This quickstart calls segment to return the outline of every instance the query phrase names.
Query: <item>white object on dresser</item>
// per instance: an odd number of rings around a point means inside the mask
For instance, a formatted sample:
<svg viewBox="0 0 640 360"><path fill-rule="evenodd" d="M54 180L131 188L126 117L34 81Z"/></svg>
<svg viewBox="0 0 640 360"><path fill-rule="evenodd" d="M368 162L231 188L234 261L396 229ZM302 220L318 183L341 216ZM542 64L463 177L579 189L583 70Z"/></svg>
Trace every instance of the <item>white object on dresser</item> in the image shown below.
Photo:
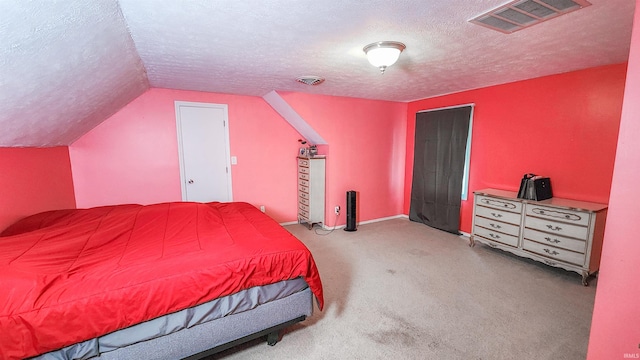
<svg viewBox="0 0 640 360"><path fill-rule="evenodd" d="M325 157L298 157L298 223L306 224L310 230L314 224L319 223L324 225L325 201Z"/></svg>
<svg viewBox="0 0 640 360"><path fill-rule="evenodd" d="M470 240L470 247L478 242L553 266L576 272L582 275L582 283L587 287L589 277L598 271L600 261L607 210L607 205L559 198L538 201L518 199L516 192L493 189L485 189L474 192L474 201L472 234Z"/></svg>

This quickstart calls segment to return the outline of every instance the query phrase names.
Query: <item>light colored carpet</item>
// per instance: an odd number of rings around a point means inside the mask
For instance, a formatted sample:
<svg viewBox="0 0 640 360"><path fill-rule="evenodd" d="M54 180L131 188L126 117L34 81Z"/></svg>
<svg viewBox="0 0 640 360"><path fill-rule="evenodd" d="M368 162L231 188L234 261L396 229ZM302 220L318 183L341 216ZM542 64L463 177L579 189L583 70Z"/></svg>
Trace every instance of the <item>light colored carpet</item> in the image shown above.
<svg viewBox="0 0 640 360"><path fill-rule="evenodd" d="M323 281L326 303L324 312L316 311L311 318L284 331L281 340L274 348L256 340L210 357L214 359L483 359L585 359L597 280L592 278L589 288L582 286L580 275L522 259L479 244L470 249L466 239L403 219L395 219L359 226L357 232L348 232L338 229L323 237L298 224L285 227L309 247L316 261Z"/></svg>

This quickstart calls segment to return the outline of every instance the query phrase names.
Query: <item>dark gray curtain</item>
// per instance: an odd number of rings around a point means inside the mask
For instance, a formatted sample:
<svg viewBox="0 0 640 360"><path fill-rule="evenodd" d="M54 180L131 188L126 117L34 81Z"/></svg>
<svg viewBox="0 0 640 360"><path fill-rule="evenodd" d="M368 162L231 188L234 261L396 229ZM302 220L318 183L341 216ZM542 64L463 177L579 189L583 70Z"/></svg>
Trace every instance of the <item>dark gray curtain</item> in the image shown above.
<svg viewBox="0 0 640 360"><path fill-rule="evenodd" d="M471 106L431 111L416 114L416 123L413 174L409 217L411 221L421 222L429 226L452 233L459 234L459 228L462 184L470 116L471 112Z"/></svg>

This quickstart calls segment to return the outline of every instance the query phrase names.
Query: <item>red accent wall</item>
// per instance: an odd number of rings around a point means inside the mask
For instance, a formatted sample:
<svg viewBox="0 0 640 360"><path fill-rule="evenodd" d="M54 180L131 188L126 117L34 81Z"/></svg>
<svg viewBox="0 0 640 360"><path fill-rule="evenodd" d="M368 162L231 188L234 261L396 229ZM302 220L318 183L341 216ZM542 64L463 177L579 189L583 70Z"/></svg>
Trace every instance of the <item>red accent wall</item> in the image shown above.
<svg viewBox="0 0 640 360"><path fill-rule="evenodd" d="M470 192L489 187L517 191L522 175L529 172L550 177L554 196L604 203L608 203L619 126L626 69L626 63L594 68L484 88L411 102L408 107L407 120L407 149L405 177L404 212L409 214L415 129L415 115L418 111L471 103L475 103L470 168ZM468 200L462 202L460 230L470 233L471 228L473 199L471 195Z"/></svg>
<svg viewBox="0 0 640 360"><path fill-rule="evenodd" d="M267 214L280 222L297 221L297 156L300 135L260 97L255 97L162 89L151 89L70 146L70 151L78 208L123 203L149 203L181 200L180 178L174 100L228 104L231 155L237 157L238 165L232 165L233 201L247 201L257 206L265 204ZM402 212L402 194L404 170L404 149L406 130L406 104L339 97L286 93L281 96L330 143L321 150L327 152L327 224L332 225L336 222L332 206L341 205L345 209L345 190L358 190L361 203L359 217L360 221L398 215ZM345 224L344 210L337 224Z"/></svg>
<svg viewBox="0 0 640 360"><path fill-rule="evenodd" d="M640 84L640 0L636 4L636 8L622 114L609 206L598 284L596 295L588 353L588 360L636 358L640 358L640 242L638 238L638 221L640 217L640 193L637 188L640 177Z"/></svg>
<svg viewBox="0 0 640 360"><path fill-rule="evenodd" d="M0 148L0 232L9 225L23 217L44 211L67 208L75 208L75 201L68 147L56 147L52 148Z"/></svg>

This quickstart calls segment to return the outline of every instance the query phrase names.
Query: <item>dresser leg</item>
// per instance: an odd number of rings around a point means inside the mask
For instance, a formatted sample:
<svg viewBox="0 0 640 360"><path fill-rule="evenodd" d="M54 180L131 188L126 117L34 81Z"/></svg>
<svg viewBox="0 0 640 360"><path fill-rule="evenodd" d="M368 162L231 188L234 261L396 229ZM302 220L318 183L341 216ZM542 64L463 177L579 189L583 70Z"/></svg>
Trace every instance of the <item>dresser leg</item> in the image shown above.
<svg viewBox="0 0 640 360"><path fill-rule="evenodd" d="M588 272L584 271L582 273L582 283L584 286L588 286L588 280L590 276L590 274Z"/></svg>
<svg viewBox="0 0 640 360"><path fill-rule="evenodd" d="M475 245L474 237L475 236L471 235L469 241L469 247L474 247Z"/></svg>

